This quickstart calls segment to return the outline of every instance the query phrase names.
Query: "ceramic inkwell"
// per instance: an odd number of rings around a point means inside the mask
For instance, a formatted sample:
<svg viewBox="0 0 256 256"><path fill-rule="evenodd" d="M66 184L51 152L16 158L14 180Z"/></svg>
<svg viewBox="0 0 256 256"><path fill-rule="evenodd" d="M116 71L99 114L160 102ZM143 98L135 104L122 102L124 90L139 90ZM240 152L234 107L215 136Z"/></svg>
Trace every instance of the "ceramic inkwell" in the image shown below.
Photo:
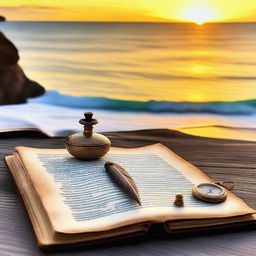
<svg viewBox="0 0 256 256"><path fill-rule="evenodd" d="M79 159L84 160L97 160L103 156L109 151L111 144L110 140L105 136L101 134L93 132L93 125L96 125L98 122L98 120L92 118L93 114L92 112L84 112L85 119L79 121L80 124L84 125L84 133L78 133L71 135L66 139L65 143L66 147L70 154Z"/></svg>

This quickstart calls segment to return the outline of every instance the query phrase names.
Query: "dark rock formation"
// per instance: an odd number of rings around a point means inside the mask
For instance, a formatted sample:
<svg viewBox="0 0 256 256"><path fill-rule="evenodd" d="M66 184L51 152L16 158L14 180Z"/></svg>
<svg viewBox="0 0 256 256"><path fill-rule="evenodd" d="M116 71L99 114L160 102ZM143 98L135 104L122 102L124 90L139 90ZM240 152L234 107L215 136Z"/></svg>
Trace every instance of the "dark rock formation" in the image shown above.
<svg viewBox="0 0 256 256"><path fill-rule="evenodd" d="M43 87L37 83L27 78L22 69L18 64L19 56L18 51L14 44L4 36L4 34L0 32L0 105L9 104L15 104L22 103L26 102L26 99L30 97L34 97L42 95L46 91Z"/></svg>
<svg viewBox="0 0 256 256"><path fill-rule="evenodd" d="M6 18L4 16L0 16L0 22L6 21Z"/></svg>

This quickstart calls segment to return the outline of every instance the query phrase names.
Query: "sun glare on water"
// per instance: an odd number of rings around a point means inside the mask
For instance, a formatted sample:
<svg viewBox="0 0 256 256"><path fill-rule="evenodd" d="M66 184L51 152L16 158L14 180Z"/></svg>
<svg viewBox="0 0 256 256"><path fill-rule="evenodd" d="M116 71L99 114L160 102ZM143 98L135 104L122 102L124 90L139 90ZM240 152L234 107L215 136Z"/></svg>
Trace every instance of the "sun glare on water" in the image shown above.
<svg viewBox="0 0 256 256"><path fill-rule="evenodd" d="M201 25L206 22L214 20L217 18L215 13L212 9L204 7L188 7L181 12L180 18L181 18L186 21L189 21L194 22L199 25Z"/></svg>

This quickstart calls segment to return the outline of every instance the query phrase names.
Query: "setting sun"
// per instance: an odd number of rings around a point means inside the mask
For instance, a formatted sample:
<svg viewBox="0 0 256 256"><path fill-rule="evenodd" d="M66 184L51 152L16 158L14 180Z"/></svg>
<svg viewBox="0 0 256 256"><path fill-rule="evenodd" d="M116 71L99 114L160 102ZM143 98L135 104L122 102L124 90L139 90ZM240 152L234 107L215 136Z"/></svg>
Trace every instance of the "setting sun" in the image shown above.
<svg viewBox="0 0 256 256"><path fill-rule="evenodd" d="M48 0L41 1L35 0L13 0L11 1L0 1L0 15L6 16L8 20L21 20L44 21L83 21L142 22L170 22L174 21L187 22L194 22L201 25L205 22L247 22L256 21L256 0L198 0L181 0L177 1L163 0L121 0L85 0L54 0L56 1Z"/></svg>
<svg viewBox="0 0 256 256"><path fill-rule="evenodd" d="M188 7L182 11L180 16L183 20L187 21L191 21L196 23L196 24L200 25L206 22L215 20L217 17L216 13L212 9L204 7Z"/></svg>

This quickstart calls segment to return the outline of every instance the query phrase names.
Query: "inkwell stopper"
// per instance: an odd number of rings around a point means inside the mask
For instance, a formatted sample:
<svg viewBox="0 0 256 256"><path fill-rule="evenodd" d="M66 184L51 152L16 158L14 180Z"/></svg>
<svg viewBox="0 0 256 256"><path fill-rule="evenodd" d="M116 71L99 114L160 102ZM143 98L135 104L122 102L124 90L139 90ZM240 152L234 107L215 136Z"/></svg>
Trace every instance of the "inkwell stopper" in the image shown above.
<svg viewBox="0 0 256 256"><path fill-rule="evenodd" d="M97 125L98 121L97 119L93 119L93 112L84 112L85 119L80 119L79 123L84 125L84 133L78 133L71 135L67 138L65 142L66 148L70 154L79 159L84 160L97 160L103 156L109 151L111 144L110 140L105 136L101 134L93 132L93 125Z"/></svg>

